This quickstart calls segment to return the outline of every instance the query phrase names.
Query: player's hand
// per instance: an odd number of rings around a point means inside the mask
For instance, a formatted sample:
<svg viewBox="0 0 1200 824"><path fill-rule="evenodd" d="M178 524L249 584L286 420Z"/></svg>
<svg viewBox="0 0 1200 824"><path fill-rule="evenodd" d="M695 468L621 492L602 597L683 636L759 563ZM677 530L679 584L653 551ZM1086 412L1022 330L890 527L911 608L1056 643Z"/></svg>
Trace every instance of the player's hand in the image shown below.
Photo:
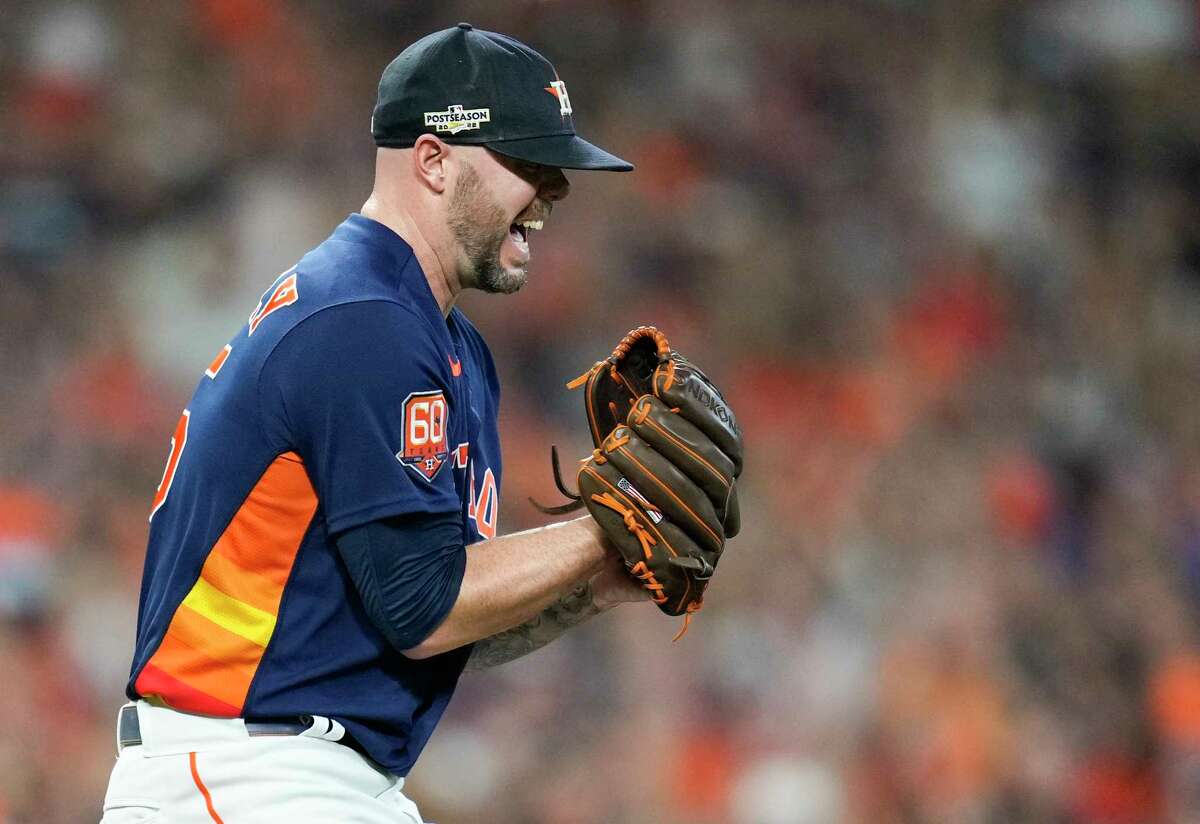
<svg viewBox="0 0 1200 824"><path fill-rule="evenodd" d="M649 594L638 581L628 574L621 556L614 552L609 552L602 568L590 580L594 603L601 612L625 602L649 601Z"/></svg>

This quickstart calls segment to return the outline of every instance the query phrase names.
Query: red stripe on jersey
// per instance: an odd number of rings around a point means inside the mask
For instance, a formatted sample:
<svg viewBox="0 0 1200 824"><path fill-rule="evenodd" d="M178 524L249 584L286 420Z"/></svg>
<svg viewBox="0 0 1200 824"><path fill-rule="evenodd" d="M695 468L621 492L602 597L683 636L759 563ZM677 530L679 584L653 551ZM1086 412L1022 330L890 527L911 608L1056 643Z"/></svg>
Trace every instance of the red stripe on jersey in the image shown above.
<svg viewBox="0 0 1200 824"><path fill-rule="evenodd" d="M219 717L236 717L239 713L238 708L220 701L172 677L151 664L146 664L134 685L137 693L145 698L158 697L173 708L189 707L191 711Z"/></svg>

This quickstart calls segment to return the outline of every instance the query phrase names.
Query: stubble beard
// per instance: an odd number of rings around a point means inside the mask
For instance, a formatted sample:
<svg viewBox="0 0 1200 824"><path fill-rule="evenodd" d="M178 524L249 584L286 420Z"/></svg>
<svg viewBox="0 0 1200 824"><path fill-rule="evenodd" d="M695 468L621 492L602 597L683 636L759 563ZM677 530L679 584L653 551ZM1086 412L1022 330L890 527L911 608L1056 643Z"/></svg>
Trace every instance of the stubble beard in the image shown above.
<svg viewBox="0 0 1200 824"><path fill-rule="evenodd" d="M524 267L508 270L500 262L502 245L508 234L508 225L504 211L485 188L482 178L470 164L464 164L451 200L448 217L448 225L461 250L460 282L463 288L476 288L486 292L509 294L517 292L527 281L527 272Z"/></svg>

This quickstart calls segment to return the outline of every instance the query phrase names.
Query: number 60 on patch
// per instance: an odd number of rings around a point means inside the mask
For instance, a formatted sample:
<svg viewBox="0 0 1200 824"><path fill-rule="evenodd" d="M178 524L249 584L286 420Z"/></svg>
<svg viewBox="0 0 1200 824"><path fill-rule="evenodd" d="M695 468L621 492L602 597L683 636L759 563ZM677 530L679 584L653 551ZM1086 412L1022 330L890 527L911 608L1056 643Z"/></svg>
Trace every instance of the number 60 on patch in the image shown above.
<svg viewBox="0 0 1200 824"><path fill-rule="evenodd" d="M413 392L406 397L403 406L404 447L395 455L398 460L415 471L428 481L432 481L448 457L449 450L446 438L446 426L447 408L443 392L439 391Z"/></svg>

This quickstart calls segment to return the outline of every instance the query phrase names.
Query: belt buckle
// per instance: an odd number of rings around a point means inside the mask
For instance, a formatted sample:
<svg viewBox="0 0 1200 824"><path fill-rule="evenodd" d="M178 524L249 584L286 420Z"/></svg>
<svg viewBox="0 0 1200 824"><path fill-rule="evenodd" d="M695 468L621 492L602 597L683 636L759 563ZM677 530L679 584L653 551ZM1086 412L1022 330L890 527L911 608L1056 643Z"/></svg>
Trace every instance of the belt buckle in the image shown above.
<svg viewBox="0 0 1200 824"><path fill-rule="evenodd" d="M135 746L141 744L140 726L136 704L131 702L124 705L118 710L116 726L116 741L118 755L126 746Z"/></svg>

